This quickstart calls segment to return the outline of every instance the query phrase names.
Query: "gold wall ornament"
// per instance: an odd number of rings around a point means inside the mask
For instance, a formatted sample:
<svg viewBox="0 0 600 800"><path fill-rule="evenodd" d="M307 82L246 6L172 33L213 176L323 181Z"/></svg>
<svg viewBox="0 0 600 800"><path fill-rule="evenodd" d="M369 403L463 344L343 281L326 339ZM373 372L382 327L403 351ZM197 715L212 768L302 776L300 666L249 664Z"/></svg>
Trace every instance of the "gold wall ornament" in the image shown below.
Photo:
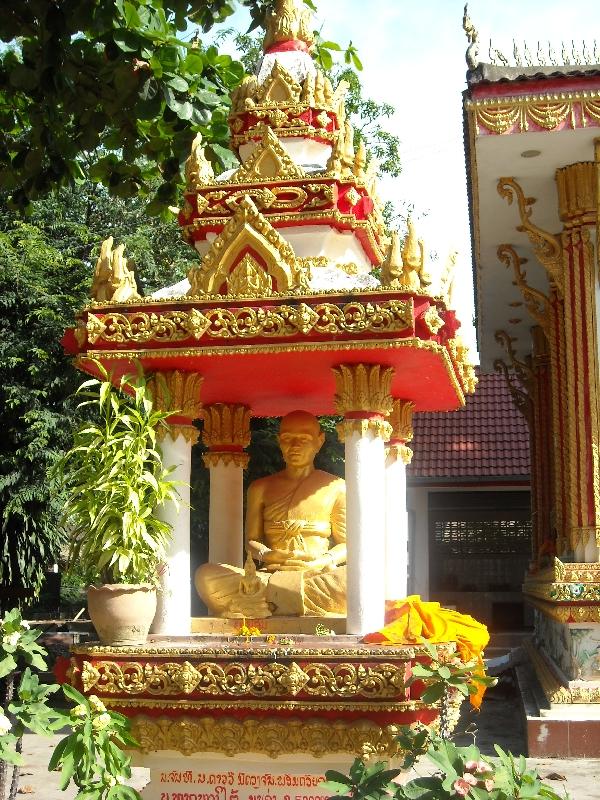
<svg viewBox="0 0 600 800"><path fill-rule="evenodd" d="M350 412L362 412L387 416L392 409L393 403L390 391L394 372L393 368L380 365L366 364L343 364L333 369L336 386L336 394L334 398L334 404L337 412L344 415Z"/></svg>
<svg viewBox="0 0 600 800"><path fill-rule="evenodd" d="M554 130L566 123L567 127L574 130L600 121L600 92L596 90L556 93L531 94L504 98L485 98L467 101L466 107L472 120L474 131L479 135L482 128L495 135L503 135L515 128L517 132L528 132L532 124L546 130Z"/></svg>
<svg viewBox="0 0 600 800"><path fill-rule="evenodd" d="M100 339L111 342L124 343L128 341L142 343L154 340L169 342L183 341L190 338L200 339L210 327L210 320L195 308L188 311L166 311L159 313L134 312L128 313L110 312L100 318L88 311L86 324L88 341L93 344Z"/></svg>
<svg viewBox="0 0 600 800"><path fill-rule="evenodd" d="M349 722L313 719L289 719L284 721L268 717L240 720L229 717L182 718L162 717L148 717L140 715L132 718L132 733L144 753L168 750L179 752L187 756L203 752L223 753L231 757L243 753L261 753L273 758L289 754L306 753L318 758L334 753L344 752L361 757L376 756L388 758L398 754L401 748L396 740L399 730L395 725L380 726L367 720L356 720Z"/></svg>
<svg viewBox="0 0 600 800"><path fill-rule="evenodd" d="M196 372L184 372L177 370L155 372L149 380L147 386L152 397L154 406L160 410L172 412L176 415L181 415L192 420L200 418L202 414L202 404L200 395L203 377Z"/></svg>
<svg viewBox="0 0 600 800"><path fill-rule="evenodd" d="M440 315L437 306L431 304L422 317L423 321L430 332L436 335L445 323L444 319Z"/></svg>
<svg viewBox="0 0 600 800"><path fill-rule="evenodd" d="M508 268L512 268L516 286L520 289L528 311L533 318L544 331L548 331L550 322L550 298L541 291L528 285L526 273L522 268L528 259L520 257L513 246L508 244L501 244L497 250L498 259Z"/></svg>
<svg viewBox="0 0 600 800"><path fill-rule="evenodd" d="M269 308L243 307L230 309L222 307L198 309L154 314L135 312L129 314L109 313L100 319L88 311L87 321L88 339L91 344L99 341L145 343L149 341L176 342L191 338L253 338L257 337L282 338L298 335L381 332L399 332L412 329L414 309L412 298L364 303L356 301L339 305L332 303L320 303L309 305L303 302L294 305L282 304Z"/></svg>
<svg viewBox="0 0 600 800"><path fill-rule="evenodd" d="M566 227L585 225L596 225L598 210L598 188L597 167L594 161L575 163L556 170L555 175L558 193L559 209L559 214Z"/></svg>
<svg viewBox="0 0 600 800"><path fill-rule="evenodd" d="M91 297L98 302L111 302L120 303L140 299L133 269L129 266L130 262L125 259L124 254L125 245L120 245L113 250L113 237L111 236L102 242L99 256L96 263L91 290Z"/></svg>
<svg viewBox="0 0 600 800"><path fill-rule="evenodd" d="M265 34L263 45L265 51L278 43L290 41L303 41L309 50L315 40L312 31L312 13L309 7L296 0L276 0L274 9L268 12L265 21Z"/></svg>
<svg viewBox="0 0 600 800"><path fill-rule="evenodd" d="M213 242L198 268L193 266L187 274L190 284L189 297L204 293L216 294L227 281L230 273L237 263L240 254L246 250L254 253L264 261L268 273L276 285L278 291L286 291L305 286L306 278L295 258L293 250L289 244L259 211L249 197L244 197L233 215Z"/></svg>
<svg viewBox="0 0 600 800"><path fill-rule="evenodd" d="M246 254L243 258L232 270L227 279L227 294L235 295L243 297L265 297L270 294L272 287L271 278L263 266L250 255Z"/></svg>
<svg viewBox="0 0 600 800"><path fill-rule="evenodd" d="M361 697L374 700L397 698L404 699L406 663L380 663L373 665L310 662L299 665L295 660L288 663L274 661L270 663L233 662L220 664L216 662L164 662L120 661L104 660L94 663L83 660L80 675L84 691L105 695L125 694L131 696L145 695L167 697L182 695L203 694L213 696L225 695L235 697L295 697L301 693L313 698L335 700Z"/></svg>
<svg viewBox="0 0 600 800"><path fill-rule="evenodd" d="M215 179L214 171L211 164L206 157L203 145L203 138L201 133L197 133L192 143L190 155L185 163L184 172L187 187L193 189L209 184L213 183Z"/></svg>
<svg viewBox="0 0 600 800"><path fill-rule="evenodd" d="M250 443L250 427L251 411L247 406L239 404L224 404L218 403L205 406L202 411L203 428L202 435L203 443L212 450L224 445L246 448Z"/></svg>
<svg viewBox="0 0 600 800"><path fill-rule="evenodd" d="M261 138L253 151L246 161L239 167L229 180L233 183L249 183L265 181L301 180L306 177L303 169L294 162L270 127L261 124L257 130Z"/></svg>
<svg viewBox="0 0 600 800"><path fill-rule="evenodd" d="M532 197L526 197L520 185L511 177L499 179L497 186L498 193L511 205L516 196L521 223L516 229L521 232L526 232L537 258L546 270L550 279L562 294L564 279L562 269L562 246L560 240L552 234L538 227L531 221L532 207L536 200Z"/></svg>

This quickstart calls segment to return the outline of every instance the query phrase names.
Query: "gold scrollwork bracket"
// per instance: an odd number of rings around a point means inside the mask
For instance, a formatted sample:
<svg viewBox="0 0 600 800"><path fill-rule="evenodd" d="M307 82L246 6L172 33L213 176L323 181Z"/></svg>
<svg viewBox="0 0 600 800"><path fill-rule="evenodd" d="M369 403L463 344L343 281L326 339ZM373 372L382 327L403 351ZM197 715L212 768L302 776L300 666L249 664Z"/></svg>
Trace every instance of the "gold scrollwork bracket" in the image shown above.
<svg viewBox="0 0 600 800"><path fill-rule="evenodd" d="M532 206L536 202L536 198L525 196L523 189L512 177L504 177L499 179L497 186L498 193L511 205L516 196L521 224L517 227L517 231L527 233L537 258L546 270L550 279L562 295L563 278L561 269L562 263L562 244L556 236L535 225L531 220Z"/></svg>
<svg viewBox="0 0 600 800"><path fill-rule="evenodd" d="M546 333L549 327L550 303L548 296L541 291L530 286L527 282L527 276L525 270L521 268L529 260L519 256L513 246L509 244L501 244L497 250L498 259L508 268L512 267L516 284L523 296L528 312Z"/></svg>
<svg viewBox="0 0 600 800"><path fill-rule="evenodd" d="M533 412L533 403L530 393L531 383L533 376L530 366L525 362L517 358L510 335L506 331L500 330L495 332L495 339L506 351L510 361L510 367L503 359L497 358L494 362L494 368L497 373L502 374L515 404L518 409L524 416L528 423L531 424ZM515 379L520 383L521 387L517 386Z"/></svg>

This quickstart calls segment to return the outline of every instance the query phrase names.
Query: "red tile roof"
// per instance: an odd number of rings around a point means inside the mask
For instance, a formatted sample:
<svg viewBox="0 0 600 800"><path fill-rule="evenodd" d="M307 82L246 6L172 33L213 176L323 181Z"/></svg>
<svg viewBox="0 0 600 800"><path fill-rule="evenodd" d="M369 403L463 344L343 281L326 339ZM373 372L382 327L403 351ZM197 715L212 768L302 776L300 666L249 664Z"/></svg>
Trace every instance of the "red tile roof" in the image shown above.
<svg viewBox="0 0 600 800"><path fill-rule="evenodd" d="M514 405L503 376L496 374L481 374L475 394L467 398L465 409L453 412L427 412L414 414L414 438L411 444L414 454L408 473L409 478L454 479L483 478L487 479L513 477L522 480L530 476L529 432L524 418Z"/></svg>

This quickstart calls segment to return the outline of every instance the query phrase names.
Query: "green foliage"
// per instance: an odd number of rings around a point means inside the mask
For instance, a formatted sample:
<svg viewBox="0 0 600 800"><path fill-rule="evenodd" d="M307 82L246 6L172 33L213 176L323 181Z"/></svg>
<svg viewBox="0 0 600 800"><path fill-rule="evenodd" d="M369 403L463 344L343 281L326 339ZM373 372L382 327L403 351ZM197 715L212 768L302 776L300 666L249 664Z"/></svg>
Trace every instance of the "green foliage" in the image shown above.
<svg viewBox="0 0 600 800"><path fill-rule="evenodd" d="M177 502L176 483L168 478L173 469L163 467L156 429L165 423L168 413L154 409L145 380L123 377L117 390L102 365L97 363L102 380L92 379L83 382L76 393L81 400L79 407L94 407L100 420L84 422L75 433L73 446L56 465L55 474L68 492L62 519L69 532L71 543L69 562L91 580L98 578L104 583L133 583L156 582L158 565L164 561L171 533L171 526L156 516L156 508L166 502Z"/></svg>
<svg viewBox="0 0 600 800"><path fill-rule="evenodd" d="M489 677L481 670L478 660L474 659L464 662L457 657L447 658L442 651L438 650L435 646L425 643L424 646L430 655L431 661L413 665L410 678L407 682L409 686L417 680L425 682L426 688L421 698L426 703L436 703L449 689L455 689L466 697L476 694L481 686L489 687L497 684L497 679Z"/></svg>
<svg viewBox="0 0 600 800"><path fill-rule="evenodd" d="M62 350L59 340L61 333L73 320L75 311L83 304L89 269L82 261L62 253L38 227L14 219L10 221L0 214L0 404L3 435L0 442L0 585L17 599L39 589L46 565L58 560L61 538L55 524L61 502L46 479L47 471L68 444L67 419L73 417L73 403L64 400L75 388L75 374Z"/></svg>
<svg viewBox="0 0 600 800"><path fill-rule="evenodd" d="M478 800L561 800L560 796L542 782L535 770L528 770L523 756L517 759L497 746L498 760L494 761L483 758L478 748L474 745L460 747L437 736L423 726L404 728L398 739L405 749L406 758L402 769L410 768L424 752L436 766L436 772L430 776L419 777L399 786L393 780L402 770L386 770L382 763L367 766L359 759L354 761L348 776L336 771L329 770L325 772L326 781L320 786L333 795L344 799L379 800L390 797L394 800L456 800L457 796Z"/></svg>
<svg viewBox="0 0 600 800"><path fill-rule="evenodd" d="M10 191L14 205L22 209L57 186L77 183L87 176L107 186L112 194L123 198L154 193L148 209L157 214L177 202L177 192L182 183L182 168L195 132L200 131L208 142L216 145L211 152L217 166L230 166L220 145L225 145L228 94L243 77L243 65L213 48L183 40L191 21L207 30L233 13L234 0L214 0L209 4L196 0L118 0L108 3L80 0L66 4L5 0L0 19L0 39L11 44L0 53L0 123L5 133L0 151L0 188ZM152 185L157 179L161 183L153 193Z"/></svg>
<svg viewBox="0 0 600 800"><path fill-rule="evenodd" d="M4 678L24 665L32 666L36 669L45 670L47 666L45 659L47 652L36 642L42 632L37 629L30 629L28 623L24 622L18 608L6 612L0 624L0 678Z"/></svg>
<svg viewBox="0 0 600 800"><path fill-rule="evenodd" d="M141 800L139 793L123 783L131 777L130 758L124 754L121 748L138 746L130 731L130 723L124 715L108 711L102 702L94 695L86 697L70 686L65 684L63 690L66 698L76 704L65 721L73 731L58 743L49 762L48 770L61 769L60 788L64 791L72 781L78 789L77 800Z"/></svg>

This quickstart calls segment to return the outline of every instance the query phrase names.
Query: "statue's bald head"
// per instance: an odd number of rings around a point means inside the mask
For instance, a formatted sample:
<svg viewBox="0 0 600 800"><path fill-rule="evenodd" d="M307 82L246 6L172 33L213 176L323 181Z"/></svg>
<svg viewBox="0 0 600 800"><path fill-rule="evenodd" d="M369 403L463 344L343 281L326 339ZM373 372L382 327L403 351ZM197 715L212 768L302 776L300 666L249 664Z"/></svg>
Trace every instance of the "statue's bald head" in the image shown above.
<svg viewBox="0 0 600 800"><path fill-rule="evenodd" d="M279 443L287 465L303 466L311 463L324 442L324 435L321 429L319 422L315 416L305 411L298 410L290 413L282 418L279 433Z"/></svg>

